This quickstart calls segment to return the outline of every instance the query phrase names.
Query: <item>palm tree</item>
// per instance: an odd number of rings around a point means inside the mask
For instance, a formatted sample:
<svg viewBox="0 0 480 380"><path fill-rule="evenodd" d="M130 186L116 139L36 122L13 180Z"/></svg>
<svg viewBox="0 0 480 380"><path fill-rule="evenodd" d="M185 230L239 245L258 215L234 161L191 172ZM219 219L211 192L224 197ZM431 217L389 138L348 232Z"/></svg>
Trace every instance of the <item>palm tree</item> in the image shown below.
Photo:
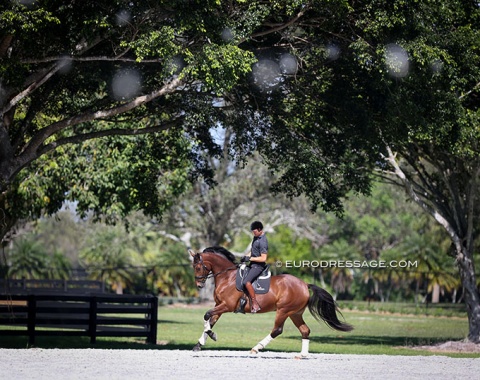
<svg viewBox="0 0 480 380"><path fill-rule="evenodd" d="M38 241L34 240L33 235L28 237L22 237L14 241L12 249L9 251L7 264L9 268L8 271L8 277L12 279L42 279L46 275L46 271L48 258L45 249Z"/></svg>
<svg viewBox="0 0 480 380"><path fill-rule="evenodd" d="M47 255L46 266L46 277L49 279L61 279L66 280L70 278L71 276L72 265L68 258L61 252L57 250L55 250L52 255Z"/></svg>
<svg viewBox="0 0 480 380"><path fill-rule="evenodd" d="M418 234L409 238L402 247L404 251L403 259L410 261L418 261L418 265L415 271L410 271L407 273L409 278L415 281L417 299L420 292L420 286L426 282L426 293L424 296L424 302L428 294L432 292L437 287L450 292L459 287L460 283L458 277L455 273L453 258L448 260L437 240L434 241L435 237L433 234Z"/></svg>
<svg viewBox="0 0 480 380"><path fill-rule="evenodd" d="M350 244L345 239L340 239L326 245L321 248L316 256L317 256L319 262L329 262L333 263L326 268L326 272L330 277L330 283L335 299L339 294L348 292L348 291L354 280L354 269L346 265L347 260L351 262L361 257L356 247Z"/></svg>
<svg viewBox="0 0 480 380"><path fill-rule="evenodd" d="M192 295L195 291L194 281L194 277L191 270L191 263L189 259L185 254L185 251L183 246L179 244L172 244L167 247L168 248L163 250L160 271L167 275L168 282L166 281L164 275L164 282L177 297L188 296ZM162 285L160 283L158 288L162 289Z"/></svg>
<svg viewBox="0 0 480 380"><path fill-rule="evenodd" d="M146 278L149 288L156 293L160 293L166 296L184 297L193 295L195 291L192 273L190 269L191 264L182 244L170 242L163 238L159 237L155 240L147 242L141 254L143 265L146 269Z"/></svg>
<svg viewBox="0 0 480 380"><path fill-rule="evenodd" d="M131 261L128 252L128 235L124 228L119 226L100 226L90 239L90 241L80 253L80 261L82 266L84 266L88 273L90 278L103 281L111 286L114 291L118 294L122 294L125 287L129 286L132 282L133 277Z"/></svg>

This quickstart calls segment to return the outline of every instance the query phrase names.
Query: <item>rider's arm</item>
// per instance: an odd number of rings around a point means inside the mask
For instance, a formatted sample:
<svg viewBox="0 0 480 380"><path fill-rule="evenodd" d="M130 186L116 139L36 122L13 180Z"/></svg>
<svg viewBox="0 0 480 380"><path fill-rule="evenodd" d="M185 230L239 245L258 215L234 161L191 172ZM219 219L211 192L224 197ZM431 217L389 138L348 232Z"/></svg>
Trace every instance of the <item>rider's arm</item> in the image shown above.
<svg viewBox="0 0 480 380"><path fill-rule="evenodd" d="M265 263L267 259L267 253L261 253L260 257L250 257L250 261L252 262Z"/></svg>

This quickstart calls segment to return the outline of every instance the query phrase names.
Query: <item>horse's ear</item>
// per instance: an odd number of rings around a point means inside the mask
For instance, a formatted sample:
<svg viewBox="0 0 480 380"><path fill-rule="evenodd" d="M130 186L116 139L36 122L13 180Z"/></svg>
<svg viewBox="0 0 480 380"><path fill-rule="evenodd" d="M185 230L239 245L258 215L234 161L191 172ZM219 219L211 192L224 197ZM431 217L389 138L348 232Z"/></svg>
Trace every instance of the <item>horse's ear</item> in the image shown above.
<svg viewBox="0 0 480 380"><path fill-rule="evenodd" d="M196 254L193 250L189 249L188 251L191 256L194 257L195 257Z"/></svg>

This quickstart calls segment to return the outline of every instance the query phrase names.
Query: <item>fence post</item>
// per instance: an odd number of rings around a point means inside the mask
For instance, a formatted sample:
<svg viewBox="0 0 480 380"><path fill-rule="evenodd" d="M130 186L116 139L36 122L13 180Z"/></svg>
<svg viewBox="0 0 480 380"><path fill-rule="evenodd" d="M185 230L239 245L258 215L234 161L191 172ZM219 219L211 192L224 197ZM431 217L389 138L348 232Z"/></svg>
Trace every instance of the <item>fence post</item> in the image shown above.
<svg viewBox="0 0 480 380"><path fill-rule="evenodd" d="M149 334L147 338L147 343L154 344L156 344L157 334L158 309L158 297L152 295L150 305L151 305L150 320L150 327Z"/></svg>
<svg viewBox="0 0 480 380"><path fill-rule="evenodd" d="M34 345L35 341L35 335L36 313L36 300L35 295L31 294L32 295L28 295L27 300L28 304L27 321L27 328L29 339L29 345Z"/></svg>
<svg viewBox="0 0 480 380"><path fill-rule="evenodd" d="M92 296L90 297L89 318L89 325L90 343L92 344L96 343L97 318L97 298L96 296Z"/></svg>

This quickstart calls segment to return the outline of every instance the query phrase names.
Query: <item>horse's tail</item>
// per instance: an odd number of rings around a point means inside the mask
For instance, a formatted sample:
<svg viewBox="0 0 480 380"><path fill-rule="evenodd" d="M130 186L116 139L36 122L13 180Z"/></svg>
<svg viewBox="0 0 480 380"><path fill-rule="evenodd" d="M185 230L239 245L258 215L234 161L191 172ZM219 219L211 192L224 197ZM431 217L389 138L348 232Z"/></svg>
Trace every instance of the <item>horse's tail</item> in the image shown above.
<svg viewBox="0 0 480 380"><path fill-rule="evenodd" d="M308 288L312 290L313 293L308 301L308 307L310 312L314 317L318 321L322 320L330 327L336 330L347 332L353 330L353 326L339 320L337 316L337 312L343 317L336 304L332 296L325 290L313 284L308 284Z"/></svg>

